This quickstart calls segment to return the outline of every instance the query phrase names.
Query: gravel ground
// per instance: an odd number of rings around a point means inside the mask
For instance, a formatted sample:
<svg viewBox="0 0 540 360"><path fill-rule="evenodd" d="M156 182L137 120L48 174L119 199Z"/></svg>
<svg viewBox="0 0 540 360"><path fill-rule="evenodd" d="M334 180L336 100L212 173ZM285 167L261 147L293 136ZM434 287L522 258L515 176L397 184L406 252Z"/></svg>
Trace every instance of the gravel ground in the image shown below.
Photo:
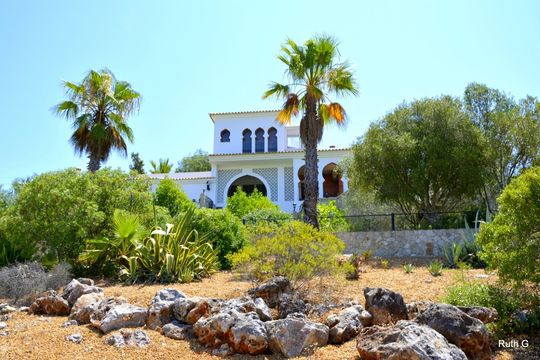
<svg viewBox="0 0 540 360"><path fill-rule="evenodd" d="M151 344L144 348L128 348L120 349L104 344L104 336L89 326L61 327L68 317L48 317L32 316L25 313L17 313L7 321L8 336L0 336L0 359L83 359L87 360L100 359L220 359L209 354L208 350L195 342L174 340L167 338L152 330L146 330L151 340ZM319 289L323 289L316 296L326 299L358 299L363 303L362 289L367 286L387 287L402 294L406 302L422 300L436 300L443 295L446 287L456 281L457 270L446 270L440 277L433 277L420 265L413 274L405 274L401 267L401 262L394 262L388 270L367 266L359 281L339 281L323 282ZM234 274L223 272L201 282L189 284L131 286L98 284L105 287L105 294L109 296L124 296L133 304L147 306L157 290L167 287L180 290L189 296L202 296L228 298L241 296L253 285L249 282L239 280ZM325 346L304 357L312 359L359 359L354 340L340 346ZM498 352L495 358L499 360L522 359L537 359L535 349L539 348L534 345L528 350L522 349ZM492 274L487 278L476 278L476 275L484 274L484 270L471 270L466 272L466 276L477 281L495 281L496 277ZM274 355L248 356L234 355L231 359L279 359ZM79 332L84 338L80 345L66 341L65 336Z"/></svg>

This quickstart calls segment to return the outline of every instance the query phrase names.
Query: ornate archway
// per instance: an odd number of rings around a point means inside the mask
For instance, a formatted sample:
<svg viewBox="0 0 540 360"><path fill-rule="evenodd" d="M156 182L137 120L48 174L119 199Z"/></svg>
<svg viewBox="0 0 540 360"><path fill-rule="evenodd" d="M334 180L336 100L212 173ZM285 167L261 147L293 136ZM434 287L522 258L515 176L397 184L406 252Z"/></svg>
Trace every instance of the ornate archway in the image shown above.
<svg viewBox="0 0 540 360"><path fill-rule="evenodd" d="M256 189L265 196L269 195L268 194L267 188L265 184L261 180L254 176L249 175L245 175L239 177L232 182L229 186L227 190L227 197L232 196L236 191L239 186L245 193L250 194Z"/></svg>
<svg viewBox="0 0 540 360"><path fill-rule="evenodd" d="M340 168L334 163L329 163L323 168L322 173L324 181L323 184L323 198L335 197L339 196L343 191L343 182L341 178L342 176Z"/></svg>

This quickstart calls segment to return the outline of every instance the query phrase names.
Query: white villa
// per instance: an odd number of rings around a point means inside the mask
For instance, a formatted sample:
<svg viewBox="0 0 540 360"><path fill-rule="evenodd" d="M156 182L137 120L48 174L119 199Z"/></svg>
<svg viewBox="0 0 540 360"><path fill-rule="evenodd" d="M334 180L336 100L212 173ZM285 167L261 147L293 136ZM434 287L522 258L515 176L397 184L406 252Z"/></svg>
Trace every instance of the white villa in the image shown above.
<svg viewBox="0 0 540 360"><path fill-rule="evenodd" d="M168 177L178 182L189 197L202 206L221 208L226 206L227 198L232 195L239 185L248 194L256 188L287 212L298 211L303 200L304 154L299 137L299 126L284 126L275 121L278 111L253 111L249 112L215 113L208 114L214 124L214 149L210 155L211 171L199 172L163 174L150 174L155 186L163 178ZM348 190L347 178L337 171L337 165L345 156L350 154L350 149L332 147L318 150L319 164L319 197L324 198L333 198Z"/></svg>

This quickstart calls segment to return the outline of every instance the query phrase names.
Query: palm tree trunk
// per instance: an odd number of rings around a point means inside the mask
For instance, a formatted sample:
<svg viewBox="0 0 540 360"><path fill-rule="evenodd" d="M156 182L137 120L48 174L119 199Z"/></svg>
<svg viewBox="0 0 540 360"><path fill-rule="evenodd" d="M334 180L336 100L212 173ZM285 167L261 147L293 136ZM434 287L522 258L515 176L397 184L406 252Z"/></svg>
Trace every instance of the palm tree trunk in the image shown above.
<svg viewBox="0 0 540 360"><path fill-rule="evenodd" d="M101 163L100 158L97 154L92 153L88 155L89 160L87 168L90 172L95 173L98 169L99 171L100 167Z"/></svg>
<svg viewBox="0 0 540 360"><path fill-rule="evenodd" d="M304 138L305 154L305 199L303 204L304 212L304 222L308 223L318 229L319 227L317 212L317 204L319 195L318 174L318 165L317 146L319 139L317 125L316 102L308 99L304 121L304 129L301 129L301 134Z"/></svg>

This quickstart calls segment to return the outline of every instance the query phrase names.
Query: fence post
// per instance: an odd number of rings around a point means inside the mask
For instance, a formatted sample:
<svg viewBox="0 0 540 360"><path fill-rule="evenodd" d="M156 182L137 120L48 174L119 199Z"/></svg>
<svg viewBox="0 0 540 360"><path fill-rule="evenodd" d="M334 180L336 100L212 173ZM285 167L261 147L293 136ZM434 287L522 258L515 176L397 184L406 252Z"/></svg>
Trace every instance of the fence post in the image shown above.
<svg viewBox="0 0 540 360"><path fill-rule="evenodd" d="M395 213L392 212L391 215L391 225L392 231L396 231L395 220Z"/></svg>

